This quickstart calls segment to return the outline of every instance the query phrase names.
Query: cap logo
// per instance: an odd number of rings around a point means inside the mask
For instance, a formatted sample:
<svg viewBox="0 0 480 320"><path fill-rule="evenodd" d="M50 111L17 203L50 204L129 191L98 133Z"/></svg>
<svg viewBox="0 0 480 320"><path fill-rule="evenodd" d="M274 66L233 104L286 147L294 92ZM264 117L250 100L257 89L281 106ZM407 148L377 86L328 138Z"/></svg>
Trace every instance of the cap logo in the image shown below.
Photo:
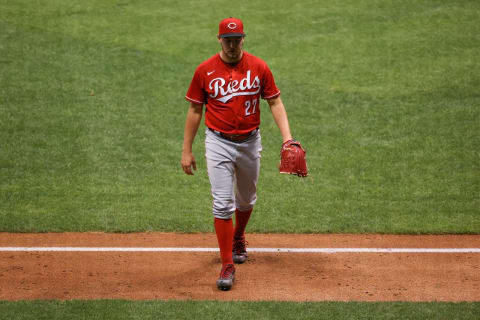
<svg viewBox="0 0 480 320"><path fill-rule="evenodd" d="M230 23L226 26L230 29L235 29L237 26L237 24L233 22Z"/></svg>

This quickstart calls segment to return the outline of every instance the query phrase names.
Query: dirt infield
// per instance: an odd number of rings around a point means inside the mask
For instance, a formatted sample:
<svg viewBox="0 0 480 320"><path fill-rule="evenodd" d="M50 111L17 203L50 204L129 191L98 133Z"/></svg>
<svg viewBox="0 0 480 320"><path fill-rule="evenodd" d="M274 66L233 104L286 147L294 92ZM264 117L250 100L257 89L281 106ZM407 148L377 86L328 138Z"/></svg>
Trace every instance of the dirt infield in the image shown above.
<svg viewBox="0 0 480 320"><path fill-rule="evenodd" d="M236 284L230 292L218 291L214 283L219 273L220 261L217 252L76 252L0 251L0 300L43 299L180 299L223 300L342 301L480 301L480 253L394 253L390 252L314 253L252 252L245 264L237 266ZM480 248L480 235L399 236L387 235L302 235L254 234L248 236L249 247L254 248ZM217 247L215 234L138 233L134 234L74 233L50 234L20 234L0 233L0 247L132 247L153 248L164 247L213 248Z"/></svg>

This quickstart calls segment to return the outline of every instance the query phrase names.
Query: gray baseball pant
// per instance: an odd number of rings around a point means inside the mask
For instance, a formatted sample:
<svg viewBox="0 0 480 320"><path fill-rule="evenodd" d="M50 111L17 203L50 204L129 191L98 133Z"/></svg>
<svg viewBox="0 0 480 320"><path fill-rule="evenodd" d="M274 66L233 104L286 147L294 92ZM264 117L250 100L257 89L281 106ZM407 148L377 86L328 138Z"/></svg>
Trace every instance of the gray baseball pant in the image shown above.
<svg viewBox="0 0 480 320"><path fill-rule="evenodd" d="M260 131L241 142L234 142L222 137L211 131L207 127L206 134L205 145L207 166L208 174L211 186L211 192L213 199L213 213L214 217L222 219L230 219L234 213L236 209L243 211L249 211L257 201L256 189L260 168L260 161L262 149Z"/></svg>

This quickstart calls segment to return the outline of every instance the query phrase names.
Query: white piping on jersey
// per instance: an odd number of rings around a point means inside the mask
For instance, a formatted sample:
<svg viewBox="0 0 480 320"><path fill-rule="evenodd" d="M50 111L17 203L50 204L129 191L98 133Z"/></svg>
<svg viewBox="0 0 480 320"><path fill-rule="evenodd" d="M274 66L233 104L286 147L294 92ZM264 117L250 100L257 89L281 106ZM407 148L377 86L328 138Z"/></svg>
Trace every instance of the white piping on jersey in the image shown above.
<svg viewBox="0 0 480 320"><path fill-rule="evenodd" d="M266 97L263 98L265 99L270 99L280 94L282 92L278 91L276 94Z"/></svg>
<svg viewBox="0 0 480 320"><path fill-rule="evenodd" d="M186 99L192 102L194 102L200 104L204 104L204 102L201 102L197 100L191 98L187 96L185 96Z"/></svg>

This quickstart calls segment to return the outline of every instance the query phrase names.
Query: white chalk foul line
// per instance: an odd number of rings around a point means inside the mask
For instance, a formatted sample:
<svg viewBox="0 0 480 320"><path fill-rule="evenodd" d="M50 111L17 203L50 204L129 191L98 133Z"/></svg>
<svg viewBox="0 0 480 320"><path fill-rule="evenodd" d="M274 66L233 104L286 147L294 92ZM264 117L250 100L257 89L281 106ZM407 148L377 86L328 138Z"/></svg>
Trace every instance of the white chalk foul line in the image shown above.
<svg viewBox="0 0 480 320"><path fill-rule="evenodd" d="M248 248L248 252L271 253L480 253L480 248ZM218 248L160 247L71 247L0 247L0 252L219 252Z"/></svg>

